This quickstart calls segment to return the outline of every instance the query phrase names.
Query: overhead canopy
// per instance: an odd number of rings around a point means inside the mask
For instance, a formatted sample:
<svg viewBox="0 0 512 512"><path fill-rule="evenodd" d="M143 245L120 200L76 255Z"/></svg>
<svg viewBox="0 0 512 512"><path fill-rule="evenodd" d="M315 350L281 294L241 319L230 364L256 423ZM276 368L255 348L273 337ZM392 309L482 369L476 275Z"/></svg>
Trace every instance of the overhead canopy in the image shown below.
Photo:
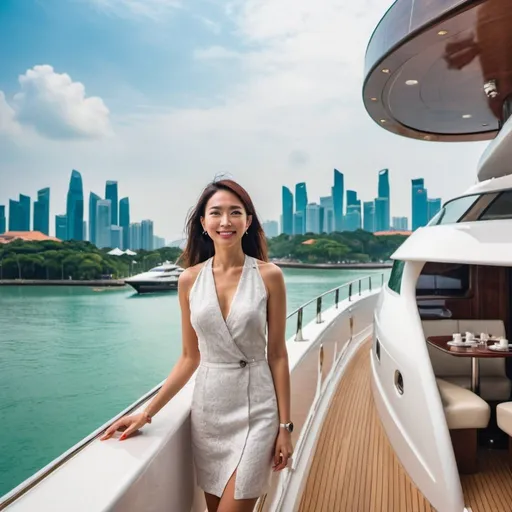
<svg viewBox="0 0 512 512"><path fill-rule="evenodd" d="M407 261L436 262L459 263L504 266L512 266L512 220L500 220L498 221L482 221L432 226L416 230L398 249L392 256L392 259Z"/></svg>
<svg viewBox="0 0 512 512"><path fill-rule="evenodd" d="M364 102L369 115L386 130L409 137L424 140L467 141L492 139L498 131L504 100L512 94L512 63L510 56L512 45L512 10L509 0L397 0L388 11L375 30L367 49L365 65Z"/></svg>

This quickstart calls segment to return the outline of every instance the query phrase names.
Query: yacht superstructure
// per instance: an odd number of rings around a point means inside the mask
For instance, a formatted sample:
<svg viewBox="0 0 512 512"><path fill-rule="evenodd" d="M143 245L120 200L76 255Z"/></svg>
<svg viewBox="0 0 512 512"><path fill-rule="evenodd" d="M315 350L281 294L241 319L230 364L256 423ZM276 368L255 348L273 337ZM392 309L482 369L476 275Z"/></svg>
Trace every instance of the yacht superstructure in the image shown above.
<svg viewBox="0 0 512 512"><path fill-rule="evenodd" d="M183 272L183 268L175 264L168 262L162 264L150 269L149 271L141 273L132 277L125 279L125 283L130 285L139 293L149 293L159 291L177 290L179 275Z"/></svg>

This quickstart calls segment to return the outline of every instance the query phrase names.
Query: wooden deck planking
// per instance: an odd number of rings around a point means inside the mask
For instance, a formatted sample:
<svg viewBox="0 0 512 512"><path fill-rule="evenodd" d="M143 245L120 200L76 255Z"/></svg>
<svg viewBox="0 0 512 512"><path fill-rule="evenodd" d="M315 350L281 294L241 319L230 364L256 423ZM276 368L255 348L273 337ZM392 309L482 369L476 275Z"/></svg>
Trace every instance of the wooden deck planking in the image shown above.
<svg viewBox="0 0 512 512"><path fill-rule="evenodd" d="M509 456L507 450L485 450L483 449L479 451L479 471L471 475L461 475L461 482L464 495L465 505L470 508L472 512L510 512L512 509L512 473L509 461Z"/></svg>
<svg viewBox="0 0 512 512"><path fill-rule="evenodd" d="M397 512L428 512L434 510L412 482L397 459L387 439L374 405L370 387L370 368L369 355L370 343L366 342L350 363L336 391L323 425L299 507L299 512L330 512L347 510L353 512L380 512L386 510Z"/></svg>

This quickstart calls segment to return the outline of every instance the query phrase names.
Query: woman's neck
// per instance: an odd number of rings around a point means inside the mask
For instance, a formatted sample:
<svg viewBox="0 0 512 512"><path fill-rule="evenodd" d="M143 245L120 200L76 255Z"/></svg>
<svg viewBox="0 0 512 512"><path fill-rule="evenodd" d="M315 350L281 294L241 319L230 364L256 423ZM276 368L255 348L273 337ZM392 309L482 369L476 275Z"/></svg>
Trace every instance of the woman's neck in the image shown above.
<svg viewBox="0 0 512 512"><path fill-rule="evenodd" d="M245 259L245 255L243 251L241 246L237 247L221 248L215 248L214 262L216 267L219 267L224 269L242 266Z"/></svg>

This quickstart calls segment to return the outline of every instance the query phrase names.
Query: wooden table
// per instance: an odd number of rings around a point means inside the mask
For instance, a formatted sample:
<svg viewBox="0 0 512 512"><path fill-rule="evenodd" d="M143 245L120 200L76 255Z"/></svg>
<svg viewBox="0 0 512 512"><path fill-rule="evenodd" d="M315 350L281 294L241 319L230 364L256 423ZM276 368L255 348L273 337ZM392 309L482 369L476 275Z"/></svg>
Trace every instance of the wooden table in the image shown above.
<svg viewBox="0 0 512 512"><path fill-rule="evenodd" d="M498 340L490 340L484 345L480 345L464 347L458 346L451 346L447 343L453 340L452 336L432 336L427 338L427 342L432 346L446 353L456 357L471 357L471 390L479 395L480 391L479 358L497 358L512 357L512 350L502 351L496 351L490 350L487 346L498 342Z"/></svg>

